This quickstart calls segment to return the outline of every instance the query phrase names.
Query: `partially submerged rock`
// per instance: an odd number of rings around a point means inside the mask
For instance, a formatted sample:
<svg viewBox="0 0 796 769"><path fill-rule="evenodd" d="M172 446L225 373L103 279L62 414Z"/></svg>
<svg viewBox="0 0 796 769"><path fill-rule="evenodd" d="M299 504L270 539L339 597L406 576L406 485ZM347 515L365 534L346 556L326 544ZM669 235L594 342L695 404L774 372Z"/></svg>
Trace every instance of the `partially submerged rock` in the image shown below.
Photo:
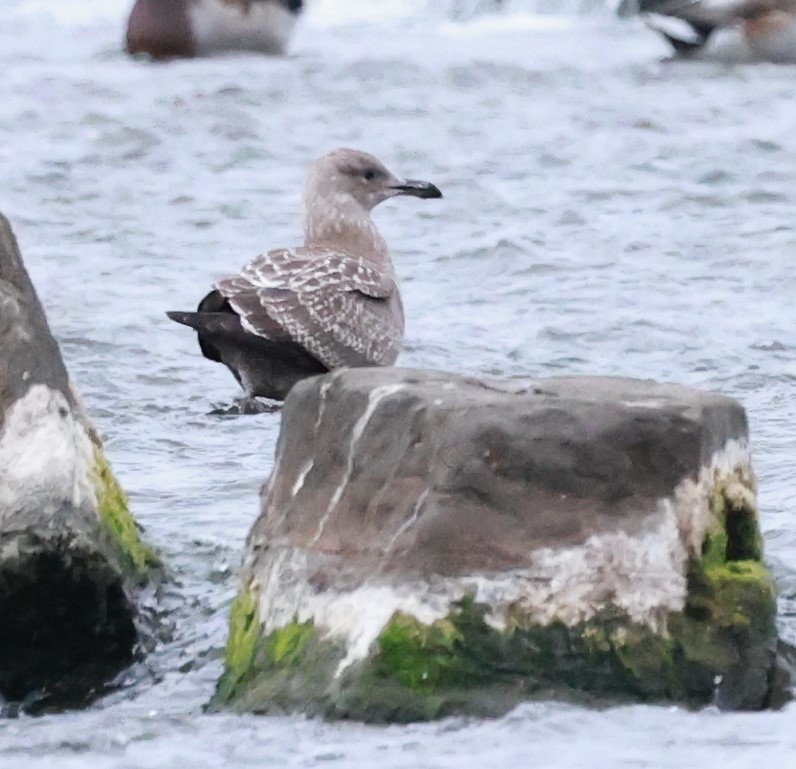
<svg viewBox="0 0 796 769"><path fill-rule="evenodd" d="M559 378L519 388L439 373L394 369L351 369L301 382L286 400L274 471L262 494L262 513L249 537L241 590L232 611L225 669L213 705L258 712L295 711L379 721L426 719L455 713L498 714L527 697L546 695L656 700L752 709L767 705L776 644L773 585L763 563L744 410L734 399L653 382L606 378Z"/></svg>
<svg viewBox="0 0 796 769"><path fill-rule="evenodd" d="M6 218L0 216L0 476L0 695L7 700L42 699L51 705L81 702L132 661L139 639L135 592L157 575L159 563L152 551L142 542L124 496L105 459L101 443L70 380Z"/></svg>

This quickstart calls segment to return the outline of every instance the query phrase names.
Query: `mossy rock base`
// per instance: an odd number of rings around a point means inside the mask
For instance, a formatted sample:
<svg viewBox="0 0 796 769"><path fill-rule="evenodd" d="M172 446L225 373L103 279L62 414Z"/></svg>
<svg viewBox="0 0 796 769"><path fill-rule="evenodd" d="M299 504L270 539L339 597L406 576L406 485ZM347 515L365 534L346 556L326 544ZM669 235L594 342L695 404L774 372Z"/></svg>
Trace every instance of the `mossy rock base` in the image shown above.
<svg viewBox="0 0 796 769"><path fill-rule="evenodd" d="M241 712L275 713L300 711L315 715L323 714L328 706L326 689L334 679L334 673L344 654L342 647L334 642L322 640L311 622L301 623L296 621L263 636L257 612L256 594L246 589L238 596L231 609L231 630L226 651L226 668L210 706L211 711L228 705Z"/></svg>
<svg viewBox="0 0 796 769"><path fill-rule="evenodd" d="M697 707L713 703L733 709L760 708L766 704L775 643L773 591L767 572L758 561L742 561L707 567L695 560L689 571L689 602L684 611L667 617L666 628L656 631L606 612L572 628L559 623L523 626L522 616L514 617L511 629L497 630L484 621L488 607L477 605L469 598L453 603L449 615L427 626L408 614L396 613L381 633L369 656L335 675L346 652L339 643L325 638L310 622L293 622L262 637L254 593L243 592L233 611L233 628L227 651L228 666L212 705L250 712L296 712L380 722L401 722L432 719L454 714L499 715L523 700L549 696L591 702L641 701L674 702Z"/></svg>
<svg viewBox="0 0 796 769"><path fill-rule="evenodd" d="M139 588L159 582L163 575L160 561L141 539L125 497L98 446L94 447L93 479L96 495L96 508L75 509L67 505L53 515L51 524L34 521L22 530L0 532L0 652L0 693L7 702L20 704L27 713L86 705L102 694L119 673L134 662L146 645L144 641L157 633L153 618L141 612L137 599Z"/></svg>
<svg viewBox="0 0 796 769"><path fill-rule="evenodd" d="M457 714L500 715L523 700L554 697L596 704L621 701L674 702L694 707L714 704L726 709L758 709L773 703L783 693L772 688L776 667L775 595L770 577L764 566L754 508L721 486L711 500L713 523L703 545L701 558L691 557L687 570L687 601L682 611L663 616L657 628L633 622L616 610L602 610L585 622L570 626L557 622L542 626L518 610L509 615L501 630L486 621L490 609L469 597L451 602L447 615L427 625L408 613L396 612L383 628L366 657L340 669L347 650L310 621L295 621L264 634L258 613L259 597L253 582L247 585L233 606L225 672L211 705L249 712L297 712L378 722L408 722Z"/></svg>
<svg viewBox="0 0 796 769"><path fill-rule="evenodd" d="M88 539L80 535L48 537L27 532L14 537L0 537L0 543L4 556L0 565L0 614L4 619L0 629L0 691L7 701L20 702L27 713L85 705L102 693L108 681L134 661L138 640L135 609L120 573Z"/></svg>

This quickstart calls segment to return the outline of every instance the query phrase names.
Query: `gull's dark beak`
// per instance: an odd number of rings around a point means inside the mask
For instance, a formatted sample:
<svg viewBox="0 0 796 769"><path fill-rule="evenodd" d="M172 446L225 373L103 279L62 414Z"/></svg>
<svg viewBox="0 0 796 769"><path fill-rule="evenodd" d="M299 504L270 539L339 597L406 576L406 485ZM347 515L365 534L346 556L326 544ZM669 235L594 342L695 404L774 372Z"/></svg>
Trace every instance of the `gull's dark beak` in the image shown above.
<svg viewBox="0 0 796 769"><path fill-rule="evenodd" d="M397 194L403 195L414 196L420 198L443 198L442 193L435 185L428 182L405 179L396 184L391 185L391 188L397 191Z"/></svg>

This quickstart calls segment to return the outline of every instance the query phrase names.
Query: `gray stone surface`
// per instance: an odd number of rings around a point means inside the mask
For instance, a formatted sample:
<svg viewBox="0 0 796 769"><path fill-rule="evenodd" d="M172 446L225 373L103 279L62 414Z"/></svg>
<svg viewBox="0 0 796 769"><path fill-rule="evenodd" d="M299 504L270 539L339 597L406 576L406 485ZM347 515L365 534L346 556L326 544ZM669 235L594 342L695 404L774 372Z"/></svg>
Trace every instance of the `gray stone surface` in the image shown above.
<svg viewBox="0 0 796 769"><path fill-rule="evenodd" d="M268 710L274 706L380 720L401 720L455 712L498 710L546 686L693 703L716 701L727 707L760 707L767 701L774 642L772 587L762 562L744 409L732 398L654 382L609 378L557 378L534 383L481 381L444 373L394 369L360 369L314 378L298 385L286 400L274 471L262 493L262 515L250 533L240 601L233 616L228 665L217 699L245 709ZM286 638L310 632L321 659L302 660L289 675L272 658ZM242 634L240 620L248 605L262 627L258 643ZM507 690L502 674L479 679L482 670L513 670ZM241 663L240 642L251 643L250 670Z"/></svg>
<svg viewBox="0 0 796 769"><path fill-rule="evenodd" d="M0 216L0 348L4 352L0 358L0 404L4 407L0 414L0 426L2 426L6 407L24 395L34 384L42 383L60 391L71 405L73 400L68 384L68 376L56 342L51 334L43 311L23 263L10 225L4 217Z"/></svg>
<svg viewBox="0 0 796 769"><path fill-rule="evenodd" d="M611 528L637 532L683 479L694 474L731 440L746 442L747 429L744 411L736 401L717 395L651 382L603 378L562 378L516 388L434 372L394 371L348 372L300 389L286 405L276 471L263 496L265 514L254 531L254 541L281 542L346 556L345 570L353 569L352 555L366 576L377 564L381 571L452 576L474 569L500 569L527 566L535 548L572 546Z"/></svg>
<svg viewBox="0 0 796 769"><path fill-rule="evenodd" d="M99 440L67 372L7 220L0 215L0 467L0 696L17 701L33 695L43 707L78 702L100 687L132 659L138 636L134 588L153 576L157 559L140 541L123 496L105 460Z"/></svg>

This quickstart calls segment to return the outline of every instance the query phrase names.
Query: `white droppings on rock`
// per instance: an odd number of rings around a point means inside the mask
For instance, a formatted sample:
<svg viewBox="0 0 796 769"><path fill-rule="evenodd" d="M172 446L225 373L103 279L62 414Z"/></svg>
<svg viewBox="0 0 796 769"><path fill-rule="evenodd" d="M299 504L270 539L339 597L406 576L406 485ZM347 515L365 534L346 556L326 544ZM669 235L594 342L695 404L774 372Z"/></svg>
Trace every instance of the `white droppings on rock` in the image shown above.
<svg viewBox="0 0 796 769"><path fill-rule="evenodd" d="M379 584L367 585L348 592L332 590L318 592L308 580L308 552L301 549L284 547L271 549L262 557L257 567L255 587L259 589L258 613L263 625L263 631L267 634L294 621L303 622L311 620L325 637L342 641L347 653L338 668L337 675L354 662L367 656L370 647L396 610L406 611L424 622L431 623L447 612L448 600L444 593L432 594L424 584L425 594L414 584L397 585Z"/></svg>
<svg viewBox="0 0 796 769"><path fill-rule="evenodd" d="M533 568L509 574L501 579L488 579L478 584L477 599L499 609L492 612L494 622L503 624L505 607L512 606L542 626L556 621L571 626L590 620L603 609L614 606L635 623L646 625L657 631L661 630L666 614L683 610L686 597L686 551L679 534L676 518L671 510L661 506L658 513L651 516L649 530L637 535L616 531L592 536L580 546L556 549L546 548L533 553Z"/></svg>
<svg viewBox="0 0 796 769"><path fill-rule="evenodd" d="M430 493L430 489L426 488L418 498L414 506L410 515L407 519L396 531L391 538L385 550L385 555L391 553L400 537L414 525L417 521L421 512L424 503Z"/></svg>
<svg viewBox="0 0 796 769"><path fill-rule="evenodd" d="M96 508L96 499L92 476L94 461L93 446L85 428L62 393L42 384L36 384L6 410L0 438L0 519L33 510L54 514L65 504L78 508L88 505Z"/></svg>
<svg viewBox="0 0 796 769"><path fill-rule="evenodd" d="M319 522L316 532L310 542L311 546L316 544L322 535L325 527L341 498L349 481L353 468L356 447L370 420L381 402L386 398L405 388L403 384L392 384L374 388L369 394L368 401L365 409L352 428L345 469L343 476L331 496L325 513Z"/></svg>
<svg viewBox="0 0 796 769"><path fill-rule="evenodd" d="M331 387L332 383L329 379L320 385L319 395L318 412L314 427L314 432L316 436L320 427L325 410L328 392Z"/></svg>
<svg viewBox="0 0 796 769"><path fill-rule="evenodd" d="M407 613L427 625L448 615L452 603L470 594L476 602L490 606L486 621L495 628L504 629L510 616L519 613L528 621L545 627L556 620L570 627L593 618L601 609L615 606L635 621L659 630L666 613L682 610L686 598L685 550L677 534L677 526L672 514L665 514L662 524L637 538L620 533L595 536L579 547L539 550L531 568L514 570L501 574L477 573L455 578L438 578L429 582L412 580L395 584L376 580L346 592L329 589L317 592L308 579L306 551L285 548L277 555L267 554L260 584L269 588L261 594L259 610L267 633L297 618L301 622L312 620L325 636L342 642L347 652L336 673L368 655L370 648L396 611Z"/></svg>
<svg viewBox="0 0 796 769"><path fill-rule="evenodd" d="M311 457L303 466L297 477L297 478L291 490L291 496L295 497L303 487L307 476L314 465L314 461Z"/></svg>
<svg viewBox="0 0 796 769"><path fill-rule="evenodd" d="M663 404L660 399L647 399L643 400L623 400L619 401L620 404L629 408L637 408L658 410L662 408Z"/></svg>
<svg viewBox="0 0 796 769"><path fill-rule="evenodd" d="M735 478L749 489L754 489L755 482L751 462L751 455L747 441L729 440L721 451L715 453L708 464L703 466L695 480L689 478L684 480L677 486L673 495L666 503L671 505L679 525L681 536L689 552L695 556L701 555L701 547L706 535L713 525L710 507L710 497L718 479Z"/></svg>

